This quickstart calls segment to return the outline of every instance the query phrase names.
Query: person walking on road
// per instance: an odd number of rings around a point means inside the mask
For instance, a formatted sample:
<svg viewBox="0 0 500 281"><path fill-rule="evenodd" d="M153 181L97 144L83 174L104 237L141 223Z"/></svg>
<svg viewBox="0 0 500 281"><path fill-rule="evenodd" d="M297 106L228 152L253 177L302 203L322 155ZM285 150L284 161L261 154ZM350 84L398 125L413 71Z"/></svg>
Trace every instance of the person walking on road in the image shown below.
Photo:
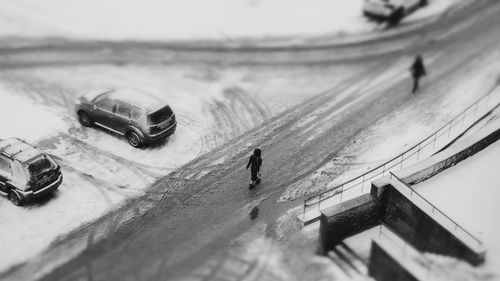
<svg viewBox="0 0 500 281"><path fill-rule="evenodd" d="M413 78L413 86L412 93L416 92L419 86L419 80L421 77L426 75L426 72L425 67L423 63L422 57L419 55L417 55L410 69L411 74Z"/></svg>
<svg viewBox="0 0 500 281"><path fill-rule="evenodd" d="M255 185L259 184L261 179L259 177L260 167L262 164L262 160L261 156L262 152L261 149L256 149L254 150L253 155L250 156L248 163L246 167L247 171L250 166L251 174L251 182L249 187L251 188L255 187Z"/></svg>

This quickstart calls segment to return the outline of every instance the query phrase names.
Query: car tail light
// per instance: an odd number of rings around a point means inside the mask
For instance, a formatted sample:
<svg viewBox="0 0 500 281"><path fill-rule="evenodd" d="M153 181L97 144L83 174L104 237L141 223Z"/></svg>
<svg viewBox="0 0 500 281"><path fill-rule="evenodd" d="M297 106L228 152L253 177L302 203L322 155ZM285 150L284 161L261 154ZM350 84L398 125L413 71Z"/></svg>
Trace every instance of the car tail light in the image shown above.
<svg viewBox="0 0 500 281"><path fill-rule="evenodd" d="M150 126L149 128L149 132L150 134L154 134L160 131L160 127L156 125L154 126Z"/></svg>

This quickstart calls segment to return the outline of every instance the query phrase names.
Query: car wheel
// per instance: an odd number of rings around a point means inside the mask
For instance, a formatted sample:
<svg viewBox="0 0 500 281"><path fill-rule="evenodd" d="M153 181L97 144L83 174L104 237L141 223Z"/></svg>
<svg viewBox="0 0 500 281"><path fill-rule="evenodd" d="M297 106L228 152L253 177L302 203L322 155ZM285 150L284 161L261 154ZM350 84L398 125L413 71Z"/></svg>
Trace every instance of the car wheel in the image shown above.
<svg viewBox="0 0 500 281"><path fill-rule="evenodd" d="M18 206L22 206L24 202L23 202L22 198L16 191L12 190L9 193L9 198L14 205Z"/></svg>
<svg viewBox="0 0 500 281"><path fill-rule="evenodd" d="M127 139L130 145L133 147L137 148L141 146L143 142L141 138L137 133L133 132L129 132L127 135Z"/></svg>
<svg viewBox="0 0 500 281"><path fill-rule="evenodd" d="M79 112L78 115L79 120L80 124L86 127L90 127L92 124L90 117L86 112Z"/></svg>

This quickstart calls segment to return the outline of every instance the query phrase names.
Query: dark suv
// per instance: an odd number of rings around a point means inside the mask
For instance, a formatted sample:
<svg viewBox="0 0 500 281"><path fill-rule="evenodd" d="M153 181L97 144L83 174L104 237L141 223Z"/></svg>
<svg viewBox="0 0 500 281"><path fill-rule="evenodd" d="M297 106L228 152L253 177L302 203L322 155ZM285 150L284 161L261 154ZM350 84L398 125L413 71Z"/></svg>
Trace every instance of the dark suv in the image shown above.
<svg viewBox="0 0 500 281"><path fill-rule="evenodd" d="M56 190L62 182L63 177L59 165L48 155L22 140L15 138L0 140L0 195L8 196L13 203L18 206L33 198L39 197L52 192Z"/></svg>
<svg viewBox="0 0 500 281"><path fill-rule="evenodd" d="M122 136L125 136L131 146L136 147L140 147L144 144L164 140L174 133L177 125L175 115L169 105L147 92L136 89L123 89L121 90L108 90L89 93L79 98L79 102L76 106L76 111L81 124L88 127L95 125Z"/></svg>

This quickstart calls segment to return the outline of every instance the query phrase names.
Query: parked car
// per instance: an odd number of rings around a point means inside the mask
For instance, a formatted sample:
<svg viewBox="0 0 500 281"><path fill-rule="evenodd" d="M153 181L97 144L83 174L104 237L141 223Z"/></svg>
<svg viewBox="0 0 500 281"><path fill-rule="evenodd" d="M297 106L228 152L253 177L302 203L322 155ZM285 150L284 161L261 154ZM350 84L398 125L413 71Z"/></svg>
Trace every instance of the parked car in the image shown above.
<svg viewBox="0 0 500 281"><path fill-rule="evenodd" d="M364 0L363 11L364 15L371 19L380 20L386 20L393 24L397 24L401 21L403 17L409 14L419 8L428 4L428 0Z"/></svg>
<svg viewBox="0 0 500 281"><path fill-rule="evenodd" d="M117 90L107 90L88 93L80 98L76 106L76 111L79 121L83 126L90 127L94 125L114 133L125 137L130 145L134 147L140 147L146 144L164 140L170 136L175 132L177 124L175 116L170 106L146 91L135 89L121 89Z"/></svg>
<svg viewBox="0 0 500 281"><path fill-rule="evenodd" d="M63 178L60 167L49 155L41 151L23 140L14 138L0 140L0 195L8 196L12 203L19 206L30 200L47 194L53 192L59 187L62 182Z"/></svg>

